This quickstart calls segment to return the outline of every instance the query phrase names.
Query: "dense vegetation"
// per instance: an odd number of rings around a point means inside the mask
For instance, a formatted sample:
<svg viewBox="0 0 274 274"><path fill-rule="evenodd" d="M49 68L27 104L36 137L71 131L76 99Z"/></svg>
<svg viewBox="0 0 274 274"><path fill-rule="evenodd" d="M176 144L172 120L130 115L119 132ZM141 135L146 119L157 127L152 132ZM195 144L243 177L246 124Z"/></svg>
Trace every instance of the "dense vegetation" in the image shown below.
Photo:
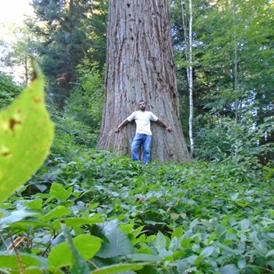
<svg viewBox="0 0 274 274"><path fill-rule="evenodd" d="M2 248L1 263L2 270L19 267L16 255L10 255L15 248L21 257L26 273L41 273L42 268L48 269L50 273L63 273L55 268L63 267L64 274L71 263L67 248L63 243L64 236L61 226L64 221L75 239L75 244L87 262L88 268L95 273L114 273L114 266L134 264L127 269L135 269L137 262L145 266L142 270L135 272L131 271L123 272L121 267L119 273L270 273L273 268L274 245L273 222L273 179L274 169L255 170L232 162L212 163L193 162L184 165L176 164L159 165L155 163L147 167L137 163L133 163L127 158L117 158L111 154L93 150L80 150L76 146L77 150L71 150L69 155L51 155L41 170L7 202L1 205L2 211L5 216L1 221ZM103 268L113 266L106 272L95 272L97 268ZM27 267L41 271L31 272ZM11 271L6 273L19 273L19 271ZM7 256L12 263L8 263Z"/></svg>
<svg viewBox="0 0 274 274"><path fill-rule="evenodd" d="M194 12L194 63L195 159L189 163L169 163L162 165L156 161L147 167L123 157L118 158L109 152L96 150L104 99L104 66L107 1L94 1L91 7L88 1L69 1L76 6L66 10L65 1L55 0L49 10L47 1L33 1L37 18L28 20L24 35L17 44L11 45L17 55L8 54L1 57L4 66L21 65L26 45L36 55L46 75L47 106L55 125L55 138L48 159L29 181L0 206L0 235L1 239L0 268L1 273L138 273L144 274L219 273L224 274L245 273L274 273L274 232L273 188L274 176L273 149L273 19L274 6L270 1L224 1L195 1ZM188 105L185 46L182 13L188 18L188 0L183 7L181 1L171 1L171 14L173 22L174 48L178 72L178 84L181 96L183 126L187 129ZM0 106L2 110L9 105L22 89L7 73L0 72ZM40 21L47 22L45 29L36 23ZM30 78L28 69L24 78L24 84ZM5 43L1 43L1 50L5 48Z"/></svg>
<svg viewBox="0 0 274 274"><path fill-rule="evenodd" d="M270 166L250 165L249 159L238 161L234 158L212 162L195 161L183 164L173 163L162 165L155 162L148 167L125 158L118 158L113 154L89 148L91 144L89 138L82 138L79 144L79 136L65 132L64 128L68 129L55 112L56 135L51 154L41 169L7 201L1 204L1 238L0 269L2 273L168 273L270 273L274 270L273 197L273 184L274 168ZM75 128L85 134L86 128Z"/></svg>

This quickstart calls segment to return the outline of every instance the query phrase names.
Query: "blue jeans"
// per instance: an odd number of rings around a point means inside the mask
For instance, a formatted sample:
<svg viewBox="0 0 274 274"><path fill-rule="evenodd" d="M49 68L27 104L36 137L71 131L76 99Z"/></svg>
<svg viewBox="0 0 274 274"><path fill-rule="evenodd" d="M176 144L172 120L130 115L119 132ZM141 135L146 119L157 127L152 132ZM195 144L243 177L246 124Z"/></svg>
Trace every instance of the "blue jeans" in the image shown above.
<svg viewBox="0 0 274 274"><path fill-rule="evenodd" d="M148 164L150 160L151 145L152 141L152 136L150 135L136 133L136 134L131 145L132 159L134 161L138 161L140 160L139 153L140 146L143 145L143 160L144 164Z"/></svg>

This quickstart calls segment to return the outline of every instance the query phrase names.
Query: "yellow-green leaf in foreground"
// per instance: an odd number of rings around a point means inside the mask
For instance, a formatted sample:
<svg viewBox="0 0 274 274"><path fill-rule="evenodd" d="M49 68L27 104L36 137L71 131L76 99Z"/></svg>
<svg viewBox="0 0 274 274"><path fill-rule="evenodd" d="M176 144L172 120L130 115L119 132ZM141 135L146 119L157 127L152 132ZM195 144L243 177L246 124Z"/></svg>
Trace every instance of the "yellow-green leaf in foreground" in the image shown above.
<svg viewBox="0 0 274 274"><path fill-rule="evenodd" d="M147 263L137 263L133 264L133 263L131 264L120 264L112 265L105 267L99 268L91 272L90 274L105 274L118 273L125 272L131 270L139 270L143 268L146 264Z"/></svg>
<svg viewBox="0 0 274 274"><path fill-rule="evenodd" d="M37 64L33 61L33 66L35 75L33 80L28 88L6 109L0 112L0 202L4 201L11 195L33 175L41 166L46 158L53 140L54 130L53 124L50 120L49 113L47 112L44 100L45 95L43 85L43 75Z"/></svg>

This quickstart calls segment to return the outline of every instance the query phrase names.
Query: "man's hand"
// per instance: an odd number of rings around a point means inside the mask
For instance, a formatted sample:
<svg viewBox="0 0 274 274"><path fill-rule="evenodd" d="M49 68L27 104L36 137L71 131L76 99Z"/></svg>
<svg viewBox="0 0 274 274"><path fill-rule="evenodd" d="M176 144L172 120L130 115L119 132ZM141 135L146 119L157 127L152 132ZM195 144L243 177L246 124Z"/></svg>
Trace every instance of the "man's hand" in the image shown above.
<svg viewBox="0 0 274 274"><path fill-rule="evenodd" d="M158 118L159 119L155 122L157 123L163 127L169 132L173 131L172 130L172 129L168 124L164 122L160 119Z"/></svg>
<svg viewBox="0 0 274 274"><path fill-rule="evenodd" d="M122 127L123 127L129 123L129 122L127 119L125 120L120 124L118 126L115 130L115 133L119 133L121 131Z"/></svg>

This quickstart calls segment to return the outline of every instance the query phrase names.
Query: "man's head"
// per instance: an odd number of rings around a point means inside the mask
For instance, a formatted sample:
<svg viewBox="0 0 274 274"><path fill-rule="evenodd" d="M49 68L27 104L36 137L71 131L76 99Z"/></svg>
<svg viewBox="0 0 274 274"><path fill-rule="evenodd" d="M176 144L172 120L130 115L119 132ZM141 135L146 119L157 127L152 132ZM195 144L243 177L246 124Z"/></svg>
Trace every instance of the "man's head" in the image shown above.
<svg viewBox="0 0 274 274"><path fill-rule="evenodd" d="M140 100L139 103L139 107L141 111L145 111L146 107L146 102L144 100Z"/></svg>

